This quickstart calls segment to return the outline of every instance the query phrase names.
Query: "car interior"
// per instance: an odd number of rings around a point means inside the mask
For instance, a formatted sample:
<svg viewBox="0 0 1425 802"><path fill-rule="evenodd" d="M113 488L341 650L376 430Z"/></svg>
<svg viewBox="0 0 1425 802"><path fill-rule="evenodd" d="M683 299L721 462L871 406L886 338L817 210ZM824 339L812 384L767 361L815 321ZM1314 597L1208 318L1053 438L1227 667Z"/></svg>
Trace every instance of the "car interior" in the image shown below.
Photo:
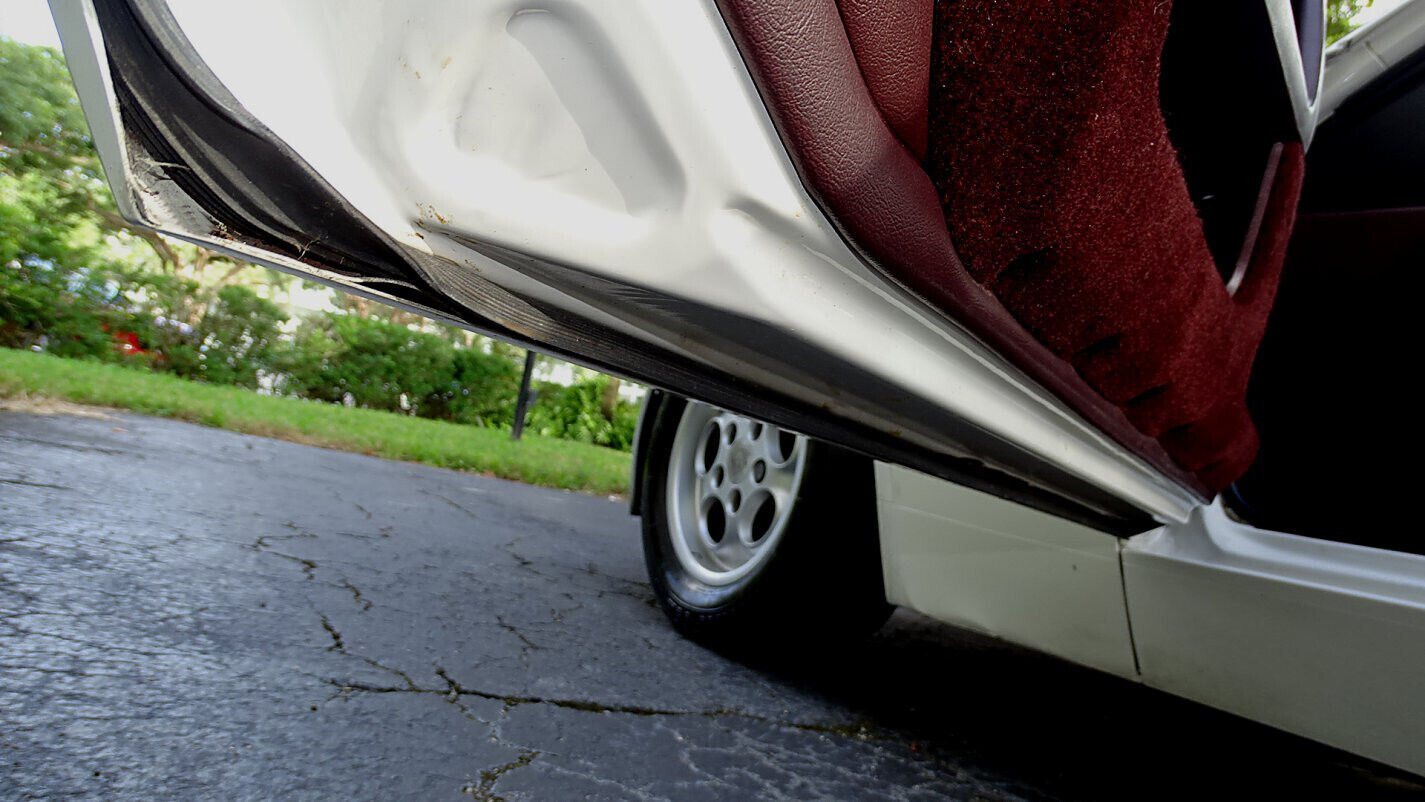
<svg viewBox="0 0 1425 802"><path fill-rule="evenodd" d="M1227 496L1236 511L1260 527L1414 553L1425 553L1419 534L1401 526L1400 504L1410 498L1413 476L1408 418L1416 406L1401 368L1410 365L1407 348L1422 288L1420 268L1425 261L1425 152L1425 58L1418 54L1362 89L1320 125L1308 155L1301 205L1278 296L1251 378L1247 401L1263 443L1256 460Z"/></svg>
<svg viewBox="0 0 1425 802"><path fill-rule="evenodd" d="M1420 62L1395 69L1334 115L1304 148L1267 7L1261 3L1058 2L1027 9L1010 4L842 0L835 12L808 11L799 4L722 0L725 16L803 179L848 240L875 266L954 318L1123 445L1205 496L1224 491L1234 514L1261 527L1391 548L1421 548L1386 523L1385 494L1392 447L1405 396L1379 388L1402 343L1410 260L1420 257L1420 112L1425 111ZM1321 38L1319 2L1296 2L1297 34L1310 101L1316 90ZM787 58L777 33L799 17L816 40L818 55ZM1339 507L1323 515L1326 498Z"/></svg>

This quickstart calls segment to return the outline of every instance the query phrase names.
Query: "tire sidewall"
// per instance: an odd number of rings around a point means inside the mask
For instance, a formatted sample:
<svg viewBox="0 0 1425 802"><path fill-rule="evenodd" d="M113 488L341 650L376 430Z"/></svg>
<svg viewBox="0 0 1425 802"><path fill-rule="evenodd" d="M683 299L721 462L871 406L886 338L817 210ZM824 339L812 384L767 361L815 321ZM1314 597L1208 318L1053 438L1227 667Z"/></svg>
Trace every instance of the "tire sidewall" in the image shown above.
<svg viewBox="0 0 1425 802"><path fill-rule="evenodd" d="M688 574L673 549L673 534L667 507L667 488L673 437L690 402L670 395L662 401L647 432L651 439L639 482L644 552L651 584L665 613L684 633L703 637L735 634L739 638L771 633L800 632L836 626L840 619L883 621L888 612L880 579L880 557L875 535L874 490L868 461L808 439L802 481L788 515L786 527L772 554L757 570L725 586L708 585ZM839 503L849 494L861 494L852 504ZM835 550L848 545L854 553Z"/></svg>
<svg viewBox="0 0 1425 802"><path fill-rule="evenodd" d="M756 570L727 585L710 585L691 576L678 559L672 540L674 536L668 512L667 489L673 438L689 403L686 399L669 397L661 404L651 429L652 437L641 489L644 549L651 580L664 591L659 598L670 597L687 610L708 614L725 610L759 584L758 580L774 571L787 536L791 535L802 505L800 491L789 513L786 533L773 554Z"/></svg>

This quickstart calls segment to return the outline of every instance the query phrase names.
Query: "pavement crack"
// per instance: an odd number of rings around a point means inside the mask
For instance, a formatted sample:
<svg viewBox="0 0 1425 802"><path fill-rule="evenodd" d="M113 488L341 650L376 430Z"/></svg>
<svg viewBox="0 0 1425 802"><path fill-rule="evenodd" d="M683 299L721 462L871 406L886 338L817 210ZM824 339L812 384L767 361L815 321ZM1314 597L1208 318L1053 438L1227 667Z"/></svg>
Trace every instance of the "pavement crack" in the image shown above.
<svg viewBox="0 0 1425 802"><path fill-rule="evenodd" d="M362 592L347 579L343 578L340 583L340 586L349 591L352 595L355 602L360 605L363 611L368 611L373 608L373 603L362 594Z"/></svg>
<svg viewBox="0 0 1425 802"><path fill-rule="evenodd" d="M405 684L405 688L392 688L388 692L416 692L421 690L410 676L402 670L385 664L373 658L348 650L344 638L325 613L318 613L321 625L333 642L326 650L336 652L344 656L356 658L377 669L394 675ZM339 693L348 689L378 692L376 686L363 686L330 682L338 688Z"/></svg>
<svg viewBox="0 0 1425 802"><path fill-rule="evenodd" d="M536 568L534 561L526 557L521 553L515 550L516 545L525 538L522 536L518 536L501 545L498 548L514 560L519 568L523 569L536 576L545 577L545 575Z"/></svg>
<svg viewBox="0 0 1425 802"><path fill-rule="evenodd" d="M642 717L699 718L712 720L741 719L801 731L871 741L895 740L893 735L877 731L865 723L804 722L783 720L751 712L727 708L700 710L687 710L530 695L499 694L463 686L441 666L436 666L434 672L446 684L445 688L422 687L411 682L405 687L379 686L353 681L327 680L338 690L338 695L354 693L406 693L438 695L455 704L464 696L503 702L507 709L527 705L543 705L589 713L634 715Z"/></svg>
<svg viewBox="0 0 1425 802"><path fill-rule="evenodd" d="M595 594L595 598L602 598L608 595L624 596L638 601L648 601L651 597L651 589L645 582L612 575L601 570L594 563L587 563L577 570L589 576L608 581L622 587L615 586L597 590Z"/></svg>
<svg viewBox="0 0 1425 802"><path fill-rule="evenodd" d="M51 447L87 453L94 453L115 456L122 456L139 459L146 459L144 455L120 449L115 449L28 437L7 432L5 439L36 444Z"/></svg>
<svg viewBox="0 0 1425 802"><path fill-rule="evenodd" d="M498 626L508 632L516 636L521 642L527 650L540 650L543 648L530 640L516 627L506 622L503 617L496 615L496 621Z"/></svg>
<svg viewBox="0 0 1425 802"><path fill-rule="evenodd" d="M86 678L97 676L121 676L119 675L102 673L97 675L82 668L55 668L35 665L0 663L0 668L8 672L29 672L43 674L50 674Z"/></svg>
<svg viewBox="0 0 1425 802"><path fill-rule="evenodd" d="M463 694L478 696L484 698L491 698L478 693L472 693L463 688L440 666L435 666L435 673L446 683L447 687L446 696L453 701Z"/></svg>
<svg viewBox="0 0 1425 802"><path fill-rule="evenodd" d="M467 508L459 503L442 494L432 492L428 490L421 490L425 494L431 496L440 500L463 513L472 519L483 522L485 520Z"/></svg>
<svg viewBox="0 0 1425 802"><path fill-rule="evenodd" d="M343 530L334 530L332 534L364 541L373 541L387 536L380 533L372 534Z"/></svg>
<svg viewBox="0 0 1425 802"><path fill-rule="evenodd" d="M266 541L272 539L281 539L280 537L270 536L261 536L248 547L260 553L267 554L296 563L302 566L303 572L307 580L315 580L315 572L318 566L315 561L273 550L268 546Z"/></svg>
<svg viewBox="0 0 1425 802"><path fill-rule="evenodd" d="M333 642L328 648L330 650L345 653L345 647L343 639L340 633L329 620L328 616L324 614L320 614L320 619L322 627L328 634Z"/></svg>
<svg viewBox="0 0 1425 802"><path fill-rule="evenodd" d="M293 534L282 535L276 534L261 535L255 539L250 548L260 551L270 549L270 544L274 541L280 541L300 539L317 539L318 535L291 521L287 521L282 525L287 529L292 530Z"/></svg>
<svg viewBox="0 0 1425 802"><path fill-rule="evenodd" d="M373 667L392 673L405 682L408 688L413 690L419 688L413 680L406 672L384 664L372 658L362 655L354 655Z"/></svg>
<svg viewBox="0 0 1425 802"><path fill-rule="evenodd" d="M350 504L352 506L368 520L372 519L374 515L370 510L358 502L348 499L338 490L334 488L332 491L333 496L339 501Z"/></svg>
<svg viewBox="0 0 1425 802"><path fill-rule="evenodd" d="M583 609L583 603L577 603L571 607L562 610L554 607L550 607L550 622L554 624L563 624L565 614L574 612Z"/></svg>
<svg viewBox="0 0 1425 802"><path fill-rule="evenodd" d="M283 525L295 533L287 535L269 534L259 536L246 547L255 551L272 555L301 565L305 577L309 580L315 580L315 571L318 566L316 562L312 560L281 552L272 549L270 544L275 541L302 539L316 539L318 535L302 527L291 521L287 521Z"/></svg>
<svg viewBox="0 0 1425 802"><path fill-rule="evenodd" d="M268 550L266 553L300 564L307 580L315 580L315 571L318 566L315 562L309 559L274 551Z"/></svg>
<svg viewBox="0 0 1425 802"><path fill-rule="evenodd" d="M480 771L479 782L468 784L461 788L461 793L468 795L481 802L504 802L504 797L494 795L494 787L505 774L529 766L541 753L537 751L526 749L520 751L516 759L500 766Z"/></svg>
<svg viewBox="0 0 1425 802"><path fill-rule="evenodd" d="M61 485L31 481L19 478L0 477L0 484L6 484L20 486L62 490L69 491L74 489L70 487Z"/></svg>

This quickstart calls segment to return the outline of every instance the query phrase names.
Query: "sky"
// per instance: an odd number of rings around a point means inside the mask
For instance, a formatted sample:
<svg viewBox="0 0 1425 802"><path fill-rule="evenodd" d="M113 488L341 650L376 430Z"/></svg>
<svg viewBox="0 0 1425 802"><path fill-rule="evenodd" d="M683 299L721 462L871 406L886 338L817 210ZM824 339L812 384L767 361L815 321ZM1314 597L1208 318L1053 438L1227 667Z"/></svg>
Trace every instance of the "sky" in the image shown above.
<svg viewBox="0 0 1425 802"><path fill-rule="evenodd" d="M46 0L0 0L0 33L18 41L37 45L60 46L58 37L54 29ZM1366 24L1409 0L1376 0L1372 7L1363 12L1358 18L1362 24Z"/></svg>
<svg viewBox="0 0 1425 802"><path fill-rule="evenodd" d="M44 45L58 48L60 44L58 36L54 29L47 2L43 0L0 0L0 33L17 41L35 45Z"/></svg>

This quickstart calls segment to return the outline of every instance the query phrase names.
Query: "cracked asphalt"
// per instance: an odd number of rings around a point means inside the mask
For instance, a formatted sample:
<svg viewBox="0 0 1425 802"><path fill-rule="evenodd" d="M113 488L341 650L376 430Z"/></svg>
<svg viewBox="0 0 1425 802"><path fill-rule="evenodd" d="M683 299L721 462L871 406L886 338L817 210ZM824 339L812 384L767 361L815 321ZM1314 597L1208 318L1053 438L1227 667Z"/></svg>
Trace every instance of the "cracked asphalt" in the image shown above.
<svg viewBox="0 0 1425 802"><path fill-rule="evenodd" d="M1328 749L1118 680L901 612L874 639L818 654L734 661L681 639L667 626L645 582L636 525L619 502L125 414L91 417L0 412L0 798L455 799L1081 799L1225 796L1411 796L1425 789L1414 781Z"/></svg>

